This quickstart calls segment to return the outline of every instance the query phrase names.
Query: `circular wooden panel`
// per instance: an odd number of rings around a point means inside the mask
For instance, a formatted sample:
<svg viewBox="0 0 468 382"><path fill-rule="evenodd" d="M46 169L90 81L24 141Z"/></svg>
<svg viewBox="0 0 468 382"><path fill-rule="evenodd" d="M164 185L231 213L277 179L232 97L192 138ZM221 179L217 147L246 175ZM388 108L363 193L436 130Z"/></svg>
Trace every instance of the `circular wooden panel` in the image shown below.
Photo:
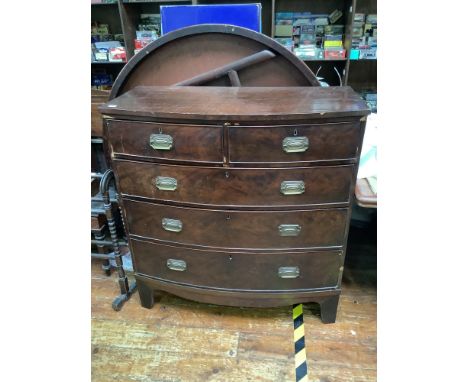
<svg viewBox="0 0 468 382"><path fill-rule="evenodd" d="M117 78L113 86L110 97L112 99L139 85L153 86L186 85L219 86L232 86L236 84L242 86L319 86L319 82L309 68L291 52L269 37L245 28L229 25L206 24L188 27L171 32L150 44L129 60Z"/></svg>

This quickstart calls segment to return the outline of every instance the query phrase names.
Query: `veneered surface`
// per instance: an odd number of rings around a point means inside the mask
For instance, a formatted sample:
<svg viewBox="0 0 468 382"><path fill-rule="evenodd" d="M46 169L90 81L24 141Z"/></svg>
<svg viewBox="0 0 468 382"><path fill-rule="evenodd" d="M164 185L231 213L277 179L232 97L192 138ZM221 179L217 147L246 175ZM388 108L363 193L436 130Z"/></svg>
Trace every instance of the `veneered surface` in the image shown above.
<svg viewBox="0 0 468 382"><path fill-rule="evenodd" d="M152 86L139 86L102 106L99 110L104 114L116 117L144 117L150 119L164 118L185 120L254 121L278 121L357 116L366 116L371 112L363 99L349 87L276 87L272 88L260 87L233 87L165 86L160 87Z"/></svg>

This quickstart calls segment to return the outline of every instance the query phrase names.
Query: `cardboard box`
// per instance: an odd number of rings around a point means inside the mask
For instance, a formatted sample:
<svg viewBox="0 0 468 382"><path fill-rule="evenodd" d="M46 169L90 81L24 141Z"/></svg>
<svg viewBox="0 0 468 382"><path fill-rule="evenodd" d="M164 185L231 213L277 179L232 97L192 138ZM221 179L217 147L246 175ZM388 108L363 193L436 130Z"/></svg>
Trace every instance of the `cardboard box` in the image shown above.
<svg viewBox="0 0 468 382"><path fill-rule="evenodd" d="M344 33L344 25L325 25L327 26L322 26L323 29L325 34L335 35L339 34L343 35Z"/></svg>
<svg viewBox="0 0 468 382"><path fill-rule="evenodd" d="M324 48L342 47L342 45L343 45L341 40L325 40L323 46L324 44Z"/></svg>
<svg viewBox="0 0 468 382"><path fill-rule="evenodd" d="M341 59L346 58L346 50L344 49L336 48L334 49L325 49L324 52L324 58L327 59Z"/></svg>
<svg viewBox="0 0 468 382"><path fill-rule="evenodd" d="M137 29L136 34L137 39L149 39L156 40L158 36L157 35L156 31L152 30L146 31L148 30L138 30Z"/></svg>
<svg viewBox="0 0 468 382"><path fill-rule="evenodd" d="M360 56L360 52L359 49L351 49L350 52L350 60L358 60Z"/></svg>
<svg viewBox="0 0 468 382"><path fill-rule="evenodd" d="M282 37L292 36L293 32L293 25L277 25L279 24L275 25L275 36Z"/></svg>
<svg viewBox="0 0 468 382"><path fill-rule="evenodd" d="M126 62L126 52L124 48L125 47L115 47L109 49L109 61L112 62Z"/></svg>
<svg viewBox="0 0 468 382"><path fill-rule="evenodd" d="M333 24L341 18L343 14L341 11L336 9L329 15L329 20L331 24Z"/></svg>
<svg viewBox="0 0 468 382"><path fill-rule="evenodd" d="M359 22L364 23L365 19L365 14L363 13L355 13L354 18L354 22Z"/></svg>
<svg viewBox="0 0 468 382"><path fill-rule="evenodd" d="M357 24L352 27L352 37L361 37L363 34L363 24Z"/></svg>
<svg viewBox="0 0 468 382"><path fill-rule="evenodd" d="M360 59L376 59L377 57L377 49L375 48L371 48L367 49L361 49L360 52Z"/></svg>

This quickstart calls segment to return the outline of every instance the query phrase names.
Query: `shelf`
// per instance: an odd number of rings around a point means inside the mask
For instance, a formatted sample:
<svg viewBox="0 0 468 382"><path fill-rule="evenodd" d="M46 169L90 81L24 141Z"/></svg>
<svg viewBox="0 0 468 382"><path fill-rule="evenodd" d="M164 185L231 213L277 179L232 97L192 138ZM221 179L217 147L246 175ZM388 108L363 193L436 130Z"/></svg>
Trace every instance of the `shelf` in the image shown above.
<svg viewBox="0 0 468 382"><path fill-rule="evenodd" d="M135 31L141 13L159 13L160 6L165 5L216 4L231 4L237 2L230 0L117 0L113 2L91 3L92 20L108 25L112 34L118 33L123 34L127 47L127 57L128 61L133 55L133 48L135 37ZM257 2L262 4L262 28L263 34L270 36L275 33L276 12L307 12L328 14L335 9L341 10L344 14L337 24L345 25L344 42L352 44L352 28L354 24L352 17L357 12L367 14L377 13L377 0L320 0L313 2L306 0L262 0ZM303 58L297 57L314 71L321 67L321 72L332 78L335 67L341 72L344 67L346 69L343 79L344 84L351 83L356 86L364 86L369 82L376 82L377 59L366 59L350 60L349 57L341 59L323 59ZM122 62L91 62L92 71L104 70L115 75L120 72L126 63ZM361 61L355 64L348 64L348 61ZM245 3L249 0L238 0L237 3ZM349 12L349 5L353 5L352 12ZM113 5L107 8L99 6Z"/></svg>
<svg viewBox="0 0 468 382"><path fill-rule="evenodd" d="M302 61L307 62L344 62L348 59L344 58L340 58L338 59L302 59Z"/></svg>
<svg viewBox="0 0 468 382"><path fill-rule="evenodd" d="M115 2L111 2L95 3L91 3L92 6L96 6L111 5L118 5L117 0Z"/></svg>
<svg viewBox="0 0 468 382"><path fill-rule="evenodd" d="M102 65L100 64L109 65L124 65L128 62L118 62L102 61L94 61L96 62L91 62L92 65Z"/></svg>
<svg viewBox="0 0 468 382"><path fill-rule="evenodd" d="M355 60L357 59L350 60L351 62L358 61L377 61L377 58L369 58L367 59L359 59Z"/></svg>

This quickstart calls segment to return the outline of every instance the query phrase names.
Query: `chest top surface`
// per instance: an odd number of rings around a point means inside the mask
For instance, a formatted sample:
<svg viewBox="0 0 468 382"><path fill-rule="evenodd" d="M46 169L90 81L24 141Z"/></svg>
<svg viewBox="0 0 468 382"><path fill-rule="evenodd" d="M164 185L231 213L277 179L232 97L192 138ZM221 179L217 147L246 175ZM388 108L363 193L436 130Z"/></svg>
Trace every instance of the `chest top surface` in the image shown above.
<svg viewBox="0 0 468 382"><path fill-rule="evenodd" d="M344 117L356 117L369 115L370 111L368 107L358 94L349 87L243 87L160 86L138 86L102 106L100 110L102 114L117 118L130 119L134 117L152 119L167 119L190 120L225 121L231 120L240 121L280 121Z"/></svg>

